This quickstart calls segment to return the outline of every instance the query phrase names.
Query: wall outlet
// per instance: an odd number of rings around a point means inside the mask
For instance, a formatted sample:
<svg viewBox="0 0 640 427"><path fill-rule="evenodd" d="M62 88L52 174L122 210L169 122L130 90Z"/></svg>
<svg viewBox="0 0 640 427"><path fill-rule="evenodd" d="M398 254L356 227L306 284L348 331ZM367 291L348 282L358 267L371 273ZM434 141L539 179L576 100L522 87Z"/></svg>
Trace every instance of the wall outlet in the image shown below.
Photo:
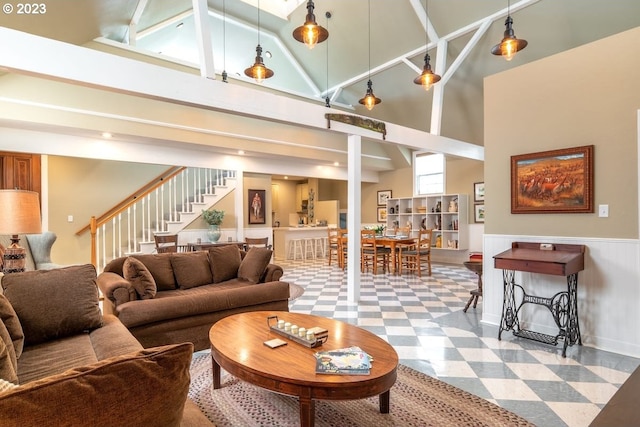
<svg viewBox="0 0 640 427"><path fill-rule="evenodd" d="M547 243L541 243L540 246L540 250L553 250L553 244Z"/></svg>

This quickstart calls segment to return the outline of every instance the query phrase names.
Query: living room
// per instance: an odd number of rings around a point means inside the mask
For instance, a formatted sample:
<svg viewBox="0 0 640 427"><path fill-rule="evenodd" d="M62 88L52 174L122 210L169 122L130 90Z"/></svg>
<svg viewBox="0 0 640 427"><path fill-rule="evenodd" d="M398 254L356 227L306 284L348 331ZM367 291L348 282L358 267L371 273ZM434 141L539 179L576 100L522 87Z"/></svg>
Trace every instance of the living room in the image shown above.
<svg viewBox="0 0 640 427"><path fill-rule="evenodd" d="M482 322L494 325L499 324L502 307L502 272L491 264L492 256L508 248L513 241L585 244L588 248L584 273L580 274L578 297L584 345L637 358L640 354L639 340L635 326L638 321L634 303L638 298L635 282L640 278L638 236L638 173L637 156L638 84L633 74L638 64L637 56L627 52L637 50L638 30L634 29L606 39L489 77L485 80L484 123L484 164L481 177L474 175L458 188L446 191L470 194L473 182L484 181L487 188L483 244L485 259L484 279L486 286L482 302ZM515 215L511 213L510 156L585 145L595 145L594 205L609 205L609 218L598 217L597 212L582 214ZM239 156L202 156L201 152L156 146L152 155L146 143L103 142L99 138L62 135L56 132L25 130L13 125L2 129L1 150L33 152L57 156L55 162L66 156L97 157L119 161L143 159L140 163L202 165L228 161L243 161L247 171L268 176L285 167L293 175L312 176L305 165L292 165L272 159L244 159ZM387 180L398 174L406 182L412 171L408 166L406 170L381 175L378 183L362 185L361 223L375 222L373 209L376 191L393 190L394 197L412 196L409 186L389 185ZM42 194L45 226L51 230L68 230L69 200L75 192L66 191L66 199L58 199L58 188L51 185ZM16 108L15 104L4 103L4 116L7 122L40 115L43 125L50 125L56 117L41 111L42 105ZM34 83L33 90L47 88L61 97L68 87L25 79L12 75L4 78L18 84L6 94L16 96ZM76 245L72 236L61 232L54 251ZM616 62L602 62L602 52L613 52ZM557 284L538 283L542 290L552 290ZM461 160L462 171L475 160ZM463 174L456 170L456 161L451 162L450 172ZM540 79L549 72L553 69L552 78ZM340 176L347 181L348 173L343 169ZM540 321L543 329L554 325ZM603 76L594 84L594 76Z"/></svg>

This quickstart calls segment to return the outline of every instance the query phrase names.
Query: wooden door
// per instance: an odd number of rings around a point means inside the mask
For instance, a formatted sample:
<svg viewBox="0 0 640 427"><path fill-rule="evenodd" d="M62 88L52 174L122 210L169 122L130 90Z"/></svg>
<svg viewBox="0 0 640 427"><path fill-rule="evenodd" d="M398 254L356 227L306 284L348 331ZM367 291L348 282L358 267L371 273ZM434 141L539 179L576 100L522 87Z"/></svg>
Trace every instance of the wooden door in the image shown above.
<svg viewBox="0 0 640 427"><path fill-rule="evenodd" d="M41 190L41 157L37 154L33 154L4 152L0 152L0 189L17 189L34 191L40 194Z"/></svg>

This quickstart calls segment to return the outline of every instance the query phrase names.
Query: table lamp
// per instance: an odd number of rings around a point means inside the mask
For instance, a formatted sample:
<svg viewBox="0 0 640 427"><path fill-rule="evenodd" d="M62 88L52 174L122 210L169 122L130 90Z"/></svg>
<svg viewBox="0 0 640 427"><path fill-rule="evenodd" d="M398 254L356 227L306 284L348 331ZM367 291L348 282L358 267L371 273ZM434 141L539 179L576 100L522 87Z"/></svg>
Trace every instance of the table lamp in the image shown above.
<svg viewBox="0 0 640 427"><path fill-rule="evenodd" d="M22 190L0 190L0 235L11 235L11 245L4 249L3 264L3 271L5 274L10 273L21 272L25 270L26 258L26 249L19 246L19 238L18 234L32 234L41 233L41 220L39 200L39 194L35 192Z"/></svg>

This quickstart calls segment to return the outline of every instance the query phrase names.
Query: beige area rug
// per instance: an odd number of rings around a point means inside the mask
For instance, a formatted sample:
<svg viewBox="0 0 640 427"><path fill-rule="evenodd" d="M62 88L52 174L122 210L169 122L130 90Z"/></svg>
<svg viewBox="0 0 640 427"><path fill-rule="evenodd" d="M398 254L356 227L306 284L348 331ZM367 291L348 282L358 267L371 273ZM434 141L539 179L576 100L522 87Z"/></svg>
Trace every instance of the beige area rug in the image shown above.
<svg viewBox="0 0 640 427"><path fill-rule="evenodd" d="M299 297L304 293L304 288L296 284L290 283L289 286L290 291L290 295L289 300L294 300Z"/></svg>
<svg viewBox="0 0 640 427"><path fill-rule="evenodd" d="M402 426L436 426L440 427L455 426L533 426L526 420L494 404L441 381L418 372L400 364L396 383L391 390L390 414L380 414L378 397L351 401L317 401L315 425L319 427ZM211 359L208 351L195 353L191 370L191 384L189 396L217 427L238 426L248 427L255 426L299 426L299 410L297 398L273 393L241 381L228 374L224 375L222 389L212 390Z"/></svg>

